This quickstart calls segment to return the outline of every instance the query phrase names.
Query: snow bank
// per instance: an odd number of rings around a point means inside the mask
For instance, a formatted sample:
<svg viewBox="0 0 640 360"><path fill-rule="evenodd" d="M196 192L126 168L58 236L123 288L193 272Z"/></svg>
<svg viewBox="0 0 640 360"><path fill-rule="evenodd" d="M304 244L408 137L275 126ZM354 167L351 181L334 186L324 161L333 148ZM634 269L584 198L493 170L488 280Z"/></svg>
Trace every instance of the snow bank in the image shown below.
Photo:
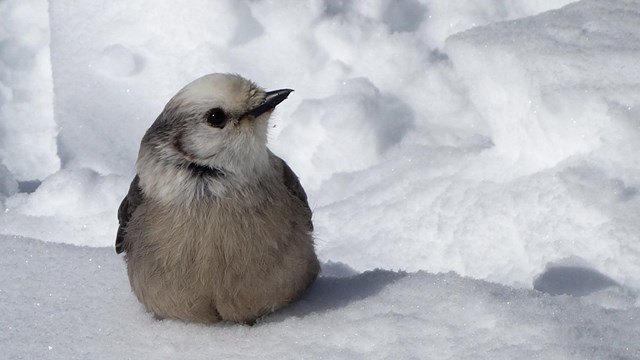
<svg viewBox="0 0 640 360"><path fill-rule="evenodd" d="M636 2L612 1L584 1L532 17L474 28L449 38L444 49L459 79L467 88L472 110L478 113L478 136L485 136L487 142L460 142L447 146L405 141L382 157L378 164L364 171L335 175L318 190L316 214L323 259L347 262L358 270L371 269L383 263L386 267L409 270L454 271L464 275L527 287L549 262L576 255L617 281L638 286L640 270L638 238L640 219L640 168L637 157L629 155L639 152L640 68L636 60L640 57L640 9ZM425 122L418 115L416 122Z"/></svg>
<svg viewBox="0 0 640 360"><path fill-rule="evenodd" d="M489 124L496 152L531 164L531 171L553 166L566 158L591 152L606 146L622 154L610 160L638 165L637 160L628 159L626 151L631 149L621 147L621 142L636 144L639 131L636 120L640 98L640 67L636 64L640 52L640 10L637 3L612 0L604 1L587 0L534 17L489 25L452 36L447 42L447 51L455 67L469 87L472 102Z"/></svg>
<svg viewBox="0 0 640 360"><path fill-rule="evenodd" d="M554 359L614 358L629 359L640 357L640 347L637 340L640 336L640 307L634 306L635 298L622 289L608 288L584 298L545 295L532 290L519 290L488 282L461 277L455 274L402 273L379 270L345 276L345 265L325 264L335 276L320 277L299 302L277 313L262 319L253 327L228 324L205 326L168 321L158 321L143 310L129 289L123 262L113 254L113 249L80 247L42 242L29 239L0 236L0 244L8 255L0 258L0 298L4 307L0 319L0 339L5 357L13 359L47 358L52 359L87 358L96 359L251 358L290 359L309 358L356 359L422 358L489 359L537 358ZM617 308L605 307L597 302L602 293L609 298L618 297Z"/></svg>
<svg viewBox="0 0 640 360"><path fill-rule="evenodd" d="M94 171L85 169L68 169L62 170L49 177L32 193L19 193L5 200L5 210L0 219L1 232L12 234L20 234L49 241L74 243L89 246L106 246L115 242L113 233L114 225L114 216L123 196L121 189L128 187L130 180L116 175L101 175Z"/></svg>
<svg viewBox="0 0 640 360"><path fill-rule="evenodd" d="M0 157L8 171L0 170L3 211L0 217L0 233L82 245L112 246L116 227L116 208L132 177L139 140L170 96L187 82L208 72L239 72L267 88L293 87L296 91L275 113L270 139L272 149L291 163L307 188L314 211L319 256L325 261L344 262L358 272L379 268L436 272L454 271L465 276L529 288L550 262L574 256L584 259L589 267L623 286L640 287L639 213L640 160L630 154L638 153L640 23L637 3L618 0L594 1L455 1L378 0L365 2L196 1L188 6L150 1L112 2L103 7L64 0L50 2L51 73L40 63L21 62L23 51L0 51L1 136L17 143L0 142ZM19 48L15 35L42 28L17 10L0 13L1 37L11 32L10 48L46 54L46 41ZM34 9L34 14L43 14L44 0L0 3L7 9ZM23 102L32 100L35 119L7 115ZM33 192L16 192L16 183L34 179L43 181ZM55 116L58 131L57 148L50 146L57 130L50 121ZM414 275L424 280L432 275Z"/></svg>
<svg viewBox="0 0 640 360"><path fill-rule="evenodd" d="M274 132L274 147L305 169L302 176L315 186L335 172L363 169L378 158L388 140L366 135L354 144L372 148L373 152L345 160L341 167L331 169L324 166L312 167L309 163L335 163L335 153L325 154L325 147L344 141L339 137L322 139L323 145L310 144L300 151L314 152L311 159L297 154L290 146L289 139L309 131L304 126L319 120L323 114L309 114L315 108L333 105L340 94L347 93L333 123L321 124L329 135L335 134L335 126L355 116L363 119L377 110L378 101L393 97L390 107L407 107L402 101L411 102L411 107L425 108L421 98L427 77L438 77L438 71L430 71L432 60L424 48L435 50L450 32L423 37L422 26L439 27L440 21L446 22L464 15L455 29L460 30L473 26L477 22L488 22L526 15L564 4L515 5L496 0L481 6L458 7L432 4L422 5L414 1L395 2L375 1L364 4L316 1L304 3L290 1L284 6L270 2L202 1L185 6L146 1L120 6L116 2L105 9L70 1L51 2L51 38L53 78L56 90L56 118L61 128L59 137L60 155L66 167L88 167L102 174L131 174L130 165L136 157L139 138L175 91L194 78L210 72L238 72L269 88L293 87L297 93L280 109ZM373 127L384 130L389 119L397 117L397 110L383 108ZM355 120L345 132L345 136L369 131L370 123ZM301 124L280 141L277 134L290 123ZM360 77L370 84L356 89L343 89L346 83L358 82ZM410 28L402 28L403 18L414 15ZM392 131L392 140L400 141L402 131ZM301 105L296 117L290 116L306 98L312 103ZM401 110L400 118L408 118L410 110ZM77 28L90 28L92 31L78 32ZM436 16L427 15L433 6ZM413 93L413 97L403 101L404 96ZM284 20L296 18L295 24Z"/></svg>
<svg viewBox="0 0 640 360"><path fill-rule="evenodd" d="M49 23L47 2L40 0L8 0L0 2L0 164L8 168L16 179L21 180L41 179L57 171L61 165L56 153L56 127L53 116L53 95L49 46Z"/></svg>

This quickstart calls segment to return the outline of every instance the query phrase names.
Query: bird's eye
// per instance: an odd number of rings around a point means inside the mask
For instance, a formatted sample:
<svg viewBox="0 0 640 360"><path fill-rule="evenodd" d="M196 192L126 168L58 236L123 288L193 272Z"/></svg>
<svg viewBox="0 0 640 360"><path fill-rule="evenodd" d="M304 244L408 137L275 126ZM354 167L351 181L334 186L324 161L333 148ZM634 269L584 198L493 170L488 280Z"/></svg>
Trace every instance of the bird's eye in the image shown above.
<svg viewBox="0 0 640 360"><path fill-rule="evenodd" d="M206 120L208 124L214 127L218 128L222 128L224 127L226 123L227 117L223 110L219 108L214 108L209 111L206 116Z"/></svg>

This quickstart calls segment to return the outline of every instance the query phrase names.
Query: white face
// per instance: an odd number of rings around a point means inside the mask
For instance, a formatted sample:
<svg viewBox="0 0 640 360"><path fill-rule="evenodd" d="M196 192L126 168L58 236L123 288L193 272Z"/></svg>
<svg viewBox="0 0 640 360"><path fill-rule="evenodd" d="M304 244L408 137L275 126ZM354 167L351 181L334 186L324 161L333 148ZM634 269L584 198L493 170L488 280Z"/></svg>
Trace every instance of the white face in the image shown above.
<svg viewBox="0 0 640 360"><path fill-rule="evenodd" d="M172 129L171 134L170 145L177 154L190 162L234 172L239 167L245 167L257 156L266 151L268 120L272 111L266 112L256 118L245 114L263 102L265 98L265 91L253 83L237 75L225 74L211 74L200 78L187 85L170 100L164 111L165 117Z"/></svg>
<svg viewBox="0 0 640 360"><path fill-rule="evenodd" d="M272 111L266 111L256 117L246 113L265 102L266 92L250 81L237 75L225 74L211 74L197 79L180 90L167 104L162 114L145 134L141 146L138 162L138 172L142 186L146 193L167 201L184 197L188 192L185 188L193 184L188 168L192 164L218 170L225 174L224 179L237 184L253 181L269 169L269 157L266 145L268 121ZM224 189L220 187L217 180L206 180L210 193L222 193Z"/></svg>

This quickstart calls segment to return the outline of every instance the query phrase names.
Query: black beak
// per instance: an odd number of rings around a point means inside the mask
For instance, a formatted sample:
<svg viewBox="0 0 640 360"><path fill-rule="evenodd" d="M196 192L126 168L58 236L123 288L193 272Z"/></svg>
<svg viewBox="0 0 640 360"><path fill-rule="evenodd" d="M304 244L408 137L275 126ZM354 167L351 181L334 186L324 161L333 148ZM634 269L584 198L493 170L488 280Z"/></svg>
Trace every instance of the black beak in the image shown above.
<svg viewBox="0 0 640 360"><path fill-rule="evenodd" d="M259 105L246 113L246 115L251 115L257 117L262 114L273 109L280 103L286 99L290 93L295 90L289 89L281 89L267 92L264 102Z"/></svg>

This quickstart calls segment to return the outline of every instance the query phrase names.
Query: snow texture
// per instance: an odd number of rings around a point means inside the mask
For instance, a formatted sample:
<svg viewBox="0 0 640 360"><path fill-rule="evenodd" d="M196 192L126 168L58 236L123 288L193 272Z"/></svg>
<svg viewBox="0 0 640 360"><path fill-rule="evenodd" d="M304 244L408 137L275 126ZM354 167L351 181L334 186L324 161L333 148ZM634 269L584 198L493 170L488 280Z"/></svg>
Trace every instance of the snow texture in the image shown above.
<svg viewBox="0 0 640 360"><path fill-rule="evenodd" d="M640 224L640 39L640 0L440 0L192 1L188 3L120 0L99 5L68 0L2 0L0 6L0 241L6 250L0 260L0 346L9 358L434 358L479 359L546 358L639 358ZM322 276L300 302L249 327L226 324L208 327L153 320L130 294L123 261L113 253L117 208L133 176L139 140L169 99L183 84L210 72L237 72L268 89L292 88L296 91L277 108L270 131L270 148L290 163L306 188L313 209L317 251L324 264Z"/></svg>
<svg viewBox="0 0 640 360"><path fill-rule="evenodd" d="M41 179L59 170L60 162L56 153L56 140L57 128L54 121L53 106L53 90L49 46L49 23L47 2L40 0L0 1L0 163L10 170L17 180L28 180Z"/></svg>
<svg viewBox="0 0 640 360"><path fill-rule="evenodd" d="M407 273L377 270L352 275L338 264L324 264L335 274L320 277L299 302L250 326L227 324L209 327L166 320L158 321L146 313L130 291L122 260L114 256L112 249L53 244L25 238L0 237L0 244L8 255L0 259L2 269L12 269L13 279L2 279L0 295L4 309L0 322L3 356L9 359L162 359L259 358L282 359L318 358L339 359L398 359L421 358L444 359L633 359L639 356L640 308L630 303L632 297L614 288L603 294L608 299L618 297L618 309L608 309L587 299L568 296L551 296L533 290L517 289L493 283L461 277L456 274Z"/></svg>

